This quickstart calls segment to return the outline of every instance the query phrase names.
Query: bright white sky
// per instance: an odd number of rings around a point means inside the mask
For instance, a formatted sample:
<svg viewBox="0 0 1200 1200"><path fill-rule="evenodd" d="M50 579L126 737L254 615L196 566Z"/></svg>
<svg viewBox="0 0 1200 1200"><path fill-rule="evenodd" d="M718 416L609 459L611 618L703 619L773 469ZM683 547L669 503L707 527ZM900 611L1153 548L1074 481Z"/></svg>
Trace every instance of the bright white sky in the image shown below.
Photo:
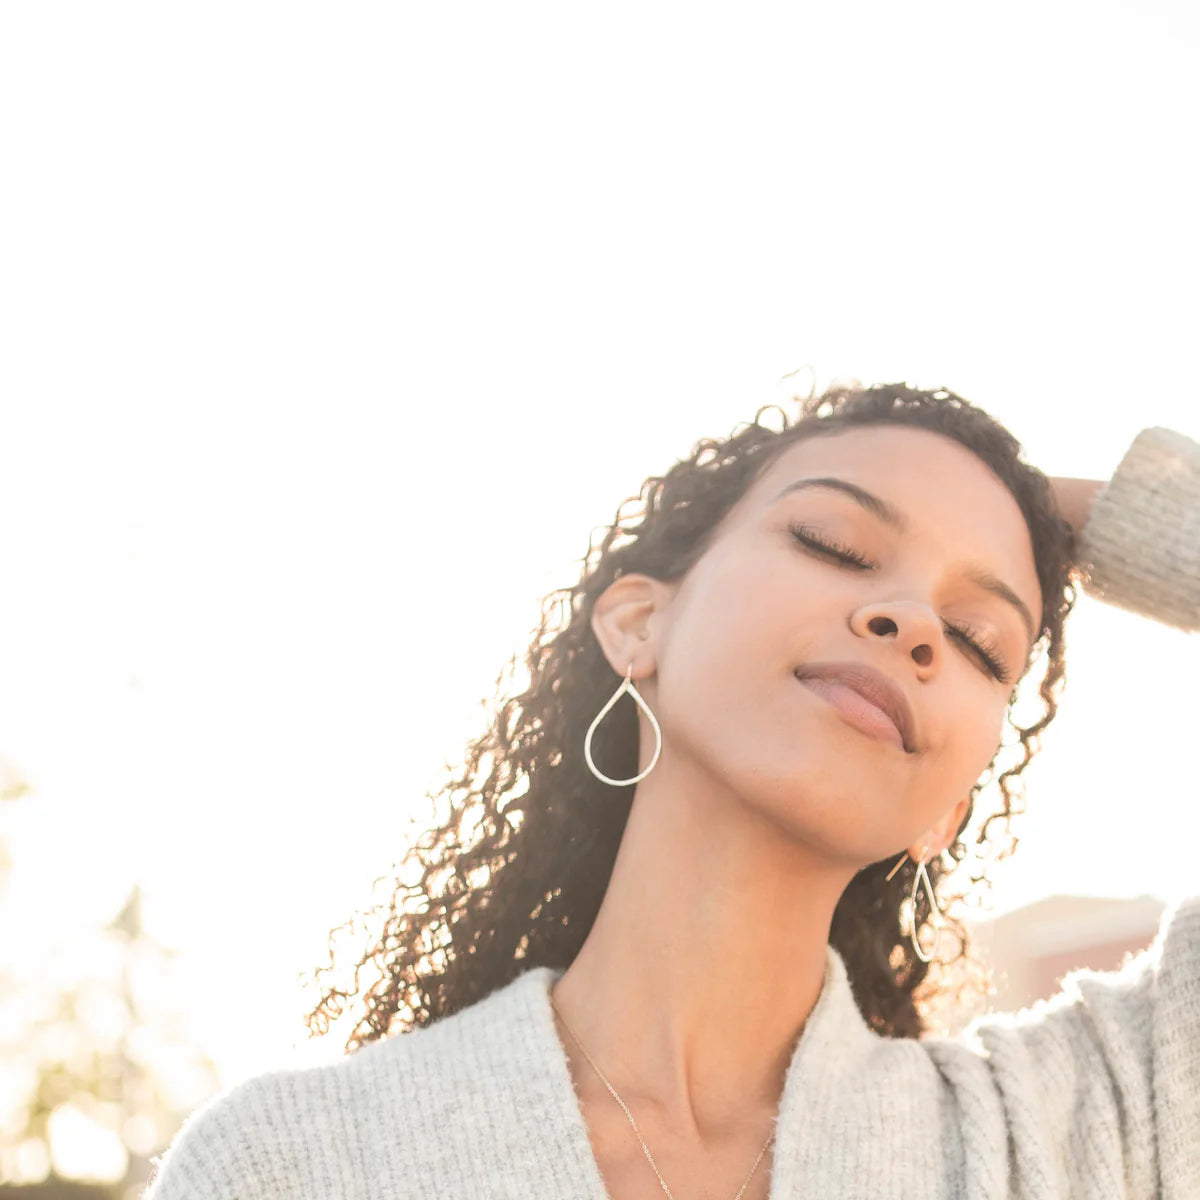
<svg viewBox="0 0 1200 1200"><path fill-rule="evenodd" d="M1197 437L1198 18L1187 3L1020 3L999 6L877 3L820 6L522 5L8 4L0 12L0 523L0 753L34 785L19 832L9 946L111 918L135 879L146 886L148 925L184 953L197 1025L230 1080L284 1061L300 1032L295 974L321 960L327 930L370 900L370 882L400 856L407 815L476 731L501 664L527 643L542 593L574 579L589 536L648 475L787 394L779 377L810 364L822 385L837 376L951 386L1004 420L1048 473L1107 477L1139 428L1162 423ZM1195 707L1180 682L1200 671L1200 640L1083 599L1072 624L1068 698L1029 779L1024 845L996 882L1002 908L1058 891L1176 896L1195 889Z"/></svg>

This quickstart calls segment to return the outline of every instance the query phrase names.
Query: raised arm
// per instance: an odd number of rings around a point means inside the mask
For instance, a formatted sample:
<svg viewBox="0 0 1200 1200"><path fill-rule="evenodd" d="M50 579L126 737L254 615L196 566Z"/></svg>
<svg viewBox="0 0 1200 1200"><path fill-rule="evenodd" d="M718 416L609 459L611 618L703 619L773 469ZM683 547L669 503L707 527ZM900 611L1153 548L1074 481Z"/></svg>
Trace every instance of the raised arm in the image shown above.
<svg viewBox="0 0 1200 1200"><path fill-rule="evenodd" d="M1155 426L1139 432L1109 481L1067 478L1051 478L1062 515L1077 531L1079 563L1086 592L1104 601L1186 631L1200 631L1200 444L1177 431Z"/></svg>

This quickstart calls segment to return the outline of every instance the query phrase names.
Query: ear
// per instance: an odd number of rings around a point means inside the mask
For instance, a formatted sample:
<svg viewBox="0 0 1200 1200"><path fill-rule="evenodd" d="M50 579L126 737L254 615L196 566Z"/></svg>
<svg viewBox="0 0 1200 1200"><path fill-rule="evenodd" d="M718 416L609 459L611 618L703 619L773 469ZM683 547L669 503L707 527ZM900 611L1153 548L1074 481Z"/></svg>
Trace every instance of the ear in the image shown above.
<svg viewBox="0 0 1200 1200"><path fill-rule="evenodd" d="M956 803L933 825L919 838L910 845L908 852L914 862L922 862L922 850L924 850L924 862L937 857L953 842L971 801L968 795Z"/></svg>
<svg viewBox="0 0 1200 1200"><path fill-rule="evenodd" d="M643 574L631 573L618 576L596 599L591 617L591 627L607 659L615 672L622 678L632 663L632 676L635 680L653 674L657 665L656 635L662 630L662 616L676 588Z"/></svg>

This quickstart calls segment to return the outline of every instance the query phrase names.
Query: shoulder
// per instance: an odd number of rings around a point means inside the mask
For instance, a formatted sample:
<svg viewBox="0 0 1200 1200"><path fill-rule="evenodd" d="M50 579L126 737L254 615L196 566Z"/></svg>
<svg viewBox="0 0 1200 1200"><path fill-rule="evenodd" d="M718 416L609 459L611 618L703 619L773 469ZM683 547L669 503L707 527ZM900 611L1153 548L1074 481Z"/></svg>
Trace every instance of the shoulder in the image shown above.
<svg viewBox="0 0 1200 1200"><path fill-rule="evenodd" d="M978 1017L957 1039L927 1038L921 1044L954 1091L967 1128L1003 1130L1011 1145L1015 1163L1062 1183L1084 1171L1097 1188L1114 1179L1143 1179L1152 1192L1157 1177L1195 1170L1194 1183L1200 1195L1200 1167L1191 1166L1190 1138L1200 1115L1200 896L1168 909L1154 943L1115 972L1076 971L1065 977L1056 996L1022 1011Z"/></svg>
<svg viewBox="0 0 1200 1200"><path fill-rule="evenodd" d="M490 1089L505 1093L520 1073L521 998L537 979L530 971L456 1014L407 1033L371 1043L335 1063L265 1073L236 1085L202 1105L183 1124L163 1158L146 1200L187 1200L201 1196L215 1200L285 1200L312 1195L314 1180L325 1180L342 1197L403 1195L402 1182L428 1167L428 1159L447 1155L447 1133L460 1119L464 1101Z"/></svg>

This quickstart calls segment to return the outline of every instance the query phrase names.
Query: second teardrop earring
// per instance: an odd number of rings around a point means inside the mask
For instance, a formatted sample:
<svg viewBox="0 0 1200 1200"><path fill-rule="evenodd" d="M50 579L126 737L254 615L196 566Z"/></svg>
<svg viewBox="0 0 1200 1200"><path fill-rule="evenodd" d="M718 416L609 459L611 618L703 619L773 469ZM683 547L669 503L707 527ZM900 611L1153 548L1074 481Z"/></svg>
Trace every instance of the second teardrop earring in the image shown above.
<svg viewBox="0 0 1200 1200"><path fill-rule="evenodd" d="M626 786L636 784L646 777L656 764L661 754L663 741L660 726L653 713L632 682L632 664L630 662L623 681L589 726L584 743L584 755L589 770L601 781L614 786ZM630 694L648 718L654 730L656 741L654 753L647 767L638 774L628 780L619 780L611 778L602 773L593 761L591 750L593 735L603 719L625 693Z"/></svg>
<svg viewBox="0 0 1200 1200"><path fill-rule="evenodd" d="M944 924L925 864L924 856L928 849L927 845L922 848L920 859L913 861L917 863L910 899L912 904L912 921L911 940L916 956L924 963L931 962L937 949L940 931ZM916 915L916 893L922 878L931 907L931 920L934 931L934 941L933 950L927 955L920 944ZM885 878L890 881L908 856L906 851Z"/></svg>

